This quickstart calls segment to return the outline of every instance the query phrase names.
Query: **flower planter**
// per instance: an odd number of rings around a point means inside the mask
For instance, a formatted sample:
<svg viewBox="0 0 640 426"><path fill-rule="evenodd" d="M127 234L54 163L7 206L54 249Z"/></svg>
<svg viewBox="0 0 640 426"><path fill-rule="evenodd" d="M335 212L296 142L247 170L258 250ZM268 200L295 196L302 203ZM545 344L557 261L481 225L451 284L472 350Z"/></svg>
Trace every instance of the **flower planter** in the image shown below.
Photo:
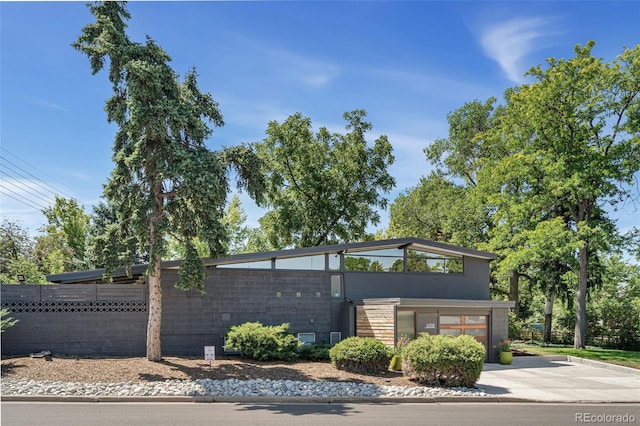
<svg viewBox="0 0 640 426"><path fill-rule="evenodd" d="M508 351L504 352L500 352L499 355L499 360L500 364L505 365L510 365L512 362L513 355L511 351Z"/></svg>
<svg viewBox="0 0 640 426"><path fill-rule="evenodd" d="M390 369L395 371L399 371L402 370L402 356L396 355L394 355L391 360L390 363Z"/></svg>

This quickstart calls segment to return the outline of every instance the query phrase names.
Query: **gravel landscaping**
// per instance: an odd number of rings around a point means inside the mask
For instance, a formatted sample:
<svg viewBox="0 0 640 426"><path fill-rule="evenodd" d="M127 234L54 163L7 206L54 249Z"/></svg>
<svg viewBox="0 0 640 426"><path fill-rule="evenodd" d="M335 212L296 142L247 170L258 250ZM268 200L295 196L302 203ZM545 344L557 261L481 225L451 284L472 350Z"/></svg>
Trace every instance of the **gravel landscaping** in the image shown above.
<svg viewBox="0 0 640 426"><path fill-rule="evenodd" d="M426 387L419 386L403 377L401 373L389 371L377 377L349 373L336 369L327 362L259 362L237 359L216 360L211 365L201 359L168 357L160 363L152 363L143 358L83 358L54 356L50 359L22 357L3 359L1 392L3 396L15 395L28 396L52 395L57 396L158 396L311 397L401 397L486 396L484 392L477 389L458 388L450 389Z"/></svg>

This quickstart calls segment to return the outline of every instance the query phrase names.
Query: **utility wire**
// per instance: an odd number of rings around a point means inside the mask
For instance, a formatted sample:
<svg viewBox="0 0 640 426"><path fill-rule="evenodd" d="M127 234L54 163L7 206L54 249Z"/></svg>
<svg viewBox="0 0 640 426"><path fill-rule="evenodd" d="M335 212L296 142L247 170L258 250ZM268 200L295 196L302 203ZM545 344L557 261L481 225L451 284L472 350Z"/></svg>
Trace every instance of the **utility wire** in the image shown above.
<svg viewBox="0 0 640 426"><path fill-rule="evenodd" d="M28 171L17 165L5 157L0 154L0 159L1 159L17 168L28 175L34 179L39 183L43 184L50 188L52 188L49 190L57 194L62 194L69 198L75 199L76 198L57 188L43 181L39 178ZM23 160L19 157L7 150L3 146L2 150L24 163L30 167L34 170L36 170L52 179L54 179L42 171Z"/></svg>
<svg viewBox="0 0 640 426"><path fill-rule="evenodd" d="M0 173L12 179L11 181L5 181L6 184L10 184L14 186L19 186L25 189L23 191L27 193L31 196L35 197L43 201L48 204L51 204L52 202L50 198L52 196L49 194L45 194L35 188L29 186L24 183L18 179L15 179L15 177L8 174L1 170L0 169Z"/></svg>
<svg viewBox="0 0 640 426"><path fill-rule="evenodd" d="M6 193L2 193L2 195L6 196L15 200L27 206L37 210L41 211L48 207L45 207L41 206L31 200L27 199L20 199ZM0 188L7 190L9 190L2 185L3 184L0 184Z"/></svg>

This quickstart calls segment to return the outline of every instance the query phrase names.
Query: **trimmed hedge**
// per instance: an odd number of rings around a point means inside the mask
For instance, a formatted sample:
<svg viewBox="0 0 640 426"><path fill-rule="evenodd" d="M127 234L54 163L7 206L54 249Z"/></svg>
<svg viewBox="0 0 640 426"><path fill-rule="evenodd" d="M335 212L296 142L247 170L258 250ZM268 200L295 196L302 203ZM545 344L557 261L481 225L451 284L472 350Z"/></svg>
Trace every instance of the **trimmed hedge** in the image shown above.
<svg viewBox="0 0 640 426"><path fill-rule="evenodd" d="M470 336L449 336L422 334L420 337L408 343L403 350L403 372L406 377L423 385L453 387L473 387L479 378L484 364L486 353L483 345Z"/></svg>
<svg viewBox="0 0 640 426"><path fill-rule="evenodd" d="M265 326L258 322L250 322L239 325L232 326L227 333L224 349L228 350L233 349L240 351L242 355L248 358L261 361L276 360L290 360L297 357L297 350L302 344L293 334L289 332L289 324L285 323L278 326Z"/></svg>
<svg viewBox="0 0 640 426"><path fill-rule="evenodd" d="M336 344L329 352L330 358L332 363L336 368L360 374L376 375L388 370L390 359L392 355L392 350L379 340L374 338L350 337Z"/></svg>

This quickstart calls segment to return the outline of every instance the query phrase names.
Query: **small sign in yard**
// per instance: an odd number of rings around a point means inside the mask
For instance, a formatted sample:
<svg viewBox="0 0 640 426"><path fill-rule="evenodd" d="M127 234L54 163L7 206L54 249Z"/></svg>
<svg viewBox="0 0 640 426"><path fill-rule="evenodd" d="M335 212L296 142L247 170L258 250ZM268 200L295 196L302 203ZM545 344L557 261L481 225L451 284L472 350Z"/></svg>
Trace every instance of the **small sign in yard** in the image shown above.
<svg viewBox="0 0 640 426"><path fill-rule="evenodd" d="M204 353L205 361L209 361L210 365L210 369L211 369L211 365L214 360L215 362L215 346L205 346L204 349Z"/></svg>

